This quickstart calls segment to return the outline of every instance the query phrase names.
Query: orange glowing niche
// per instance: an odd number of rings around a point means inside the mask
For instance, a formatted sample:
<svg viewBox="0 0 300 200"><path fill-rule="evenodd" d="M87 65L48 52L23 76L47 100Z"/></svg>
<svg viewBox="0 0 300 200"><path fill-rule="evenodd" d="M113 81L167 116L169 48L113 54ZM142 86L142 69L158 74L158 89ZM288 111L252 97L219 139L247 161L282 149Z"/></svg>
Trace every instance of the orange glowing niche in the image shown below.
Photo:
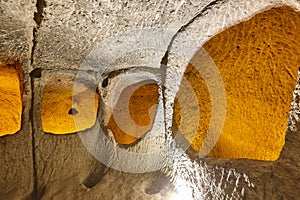
<svg viewBox="0 0 300 200"><path fill-rule="evenodd" d="M285 141L285 136L293 91L297 80L297 71L300 64L300 14L289 7L284 6L274 8L258 14L249 20L229 28L210 39L203 47L210 55L217 66L224 83L227 103L225 123L220 136L210 155L220 158L245 158L263 160L276 160L279 156ZM198 99L195 105L201 107L199 126L195 133L186 127L182 128L180 120L187 120L197 116L191 116L188 109L192 109L194 105L189 105L182 109L175 100L174 111L174 121L185 137L190 143L194 150L199 152L208 129L211 113L210 97L206 85L201 76L191 64L186 69L184 76L192 86ZM181 87L179 94L185 94L185 89ZM187 99L189 94L185 95Z"/></svg>
<svg viewBox="0 0 300 200"><path fill-rule="evenodd" d="M107 126L112 132L117 143L122 144L129 144L133 143L143 136L146 133L151 130L154 119L157 106L158 98L158 86L156 83L148 82L140 82L133 85L126 87L122 92L115 107L113 108L113 112L110 118Z"/></svg>
<svg viewBox="0 0 300 200"><path fill-rule="evenodd" d="M22 68L19 63L12 64L5 64L0 62L0 136L17 133L21 129L22 107L22 86L23 72Z"/></svg>
<svg viewBox="0 0 300 200"><path fill-rule="evenodd" d="M63 134L74 133L85 130L91 128L95 124L97 116L98 102L98 94L92 89L84 84L80 84L77 86L76 92L74 92L74 80L65 81L61 81L59 78L58 80L51 82L45 84L42 101L42 111L41 115L43 132L46 132L56 134Z"/></svg>

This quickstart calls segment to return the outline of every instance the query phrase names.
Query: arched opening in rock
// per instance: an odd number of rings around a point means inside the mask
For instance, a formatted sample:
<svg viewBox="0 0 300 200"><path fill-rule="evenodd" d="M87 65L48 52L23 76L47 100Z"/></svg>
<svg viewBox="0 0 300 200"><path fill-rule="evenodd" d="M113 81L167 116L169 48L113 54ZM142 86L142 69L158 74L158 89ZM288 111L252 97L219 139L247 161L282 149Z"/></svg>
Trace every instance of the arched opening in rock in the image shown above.
<svg viewBox="0 0 300 200"><path fill-rule="evenodd" d="M22 90L23 74L23 70L19 62L16 62L12 64L7 64L0 62L0 136L17 133L21 129L22 113Z"/></svg>
<svg viewBox="0 0 300 200"><path fill-rule="evenodd" d="M70 80L57 79L56 81L51 81L46 83L44 89L42 100L42 109L41 118L43 131L48 133L59 134L63 134L74 133L85 130L91 128L95 124L97 115L98 105L98 93L94 90L84 84L80 84L74 92L74 81Z"/></svg>
<svg viewBox="0 0 300 200"><path fill-rule="evenodd" d="M122 144L132 144L140 138L149 131L151 130L153 124L158 102L158 86L156 82L150 81L141 81L143 82L136 83L127 87L122 91L110 117L108 123L107 127L111 130L117 143Z"/></svg>
<svg viewBox="0 0 300 200"><path fill-rule="evenodd" d="M284 144L289 112L297 77L297 71L300 64L300 13L287 6L273 8L258 14L248 20L231 27L218 34L205 43L203 47L209 54L215 63L223 80L226 93L226 116L224 125L220 137L209 155L221 158L243 158L274 161L278 158ZM199 101L194 105L187 104L184 108L175 101L174 110L174 121L185 137L190 143L194 150L199 151L206 135L211 114L210 97L204 80L193 65L189 65L184 74L185 79L189 81ZM190 120L196 117L200 118L198 129L193 132L187 128L181 127L181 121ZM197 105L200 109L200 116L192 116L188 111ZM180 87L178 94L185 94L184 88Z"/></svg>

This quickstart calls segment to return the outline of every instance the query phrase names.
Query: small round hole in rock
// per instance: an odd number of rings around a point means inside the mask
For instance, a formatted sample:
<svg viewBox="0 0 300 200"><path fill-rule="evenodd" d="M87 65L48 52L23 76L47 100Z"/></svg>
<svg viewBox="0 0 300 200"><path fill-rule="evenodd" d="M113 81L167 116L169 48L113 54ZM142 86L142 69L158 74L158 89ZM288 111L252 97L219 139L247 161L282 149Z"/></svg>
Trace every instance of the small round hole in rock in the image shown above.
<svg viewBox="0 0 300 200"><path fill-rule="evenodd" d="M78 112L75 108L71 108L68 112L68 114L73 115L79 114L78 113Z"/></svg>

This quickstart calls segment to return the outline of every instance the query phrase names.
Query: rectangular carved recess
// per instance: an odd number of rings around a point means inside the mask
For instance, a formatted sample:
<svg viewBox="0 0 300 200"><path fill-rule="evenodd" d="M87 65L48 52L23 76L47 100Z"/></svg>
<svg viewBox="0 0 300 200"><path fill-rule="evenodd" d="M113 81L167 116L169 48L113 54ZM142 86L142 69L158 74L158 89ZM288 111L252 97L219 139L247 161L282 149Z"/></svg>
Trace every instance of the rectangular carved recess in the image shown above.
<svg viewBox="0 0 300 200"><path fill-rule="evenodd" d="M8 135L9 134L13 134L17 132L21 129L22 107L22 90L23 74L23 70L20 63L16 62L12 64L7 64L0 61L0 136Z"/></svg>

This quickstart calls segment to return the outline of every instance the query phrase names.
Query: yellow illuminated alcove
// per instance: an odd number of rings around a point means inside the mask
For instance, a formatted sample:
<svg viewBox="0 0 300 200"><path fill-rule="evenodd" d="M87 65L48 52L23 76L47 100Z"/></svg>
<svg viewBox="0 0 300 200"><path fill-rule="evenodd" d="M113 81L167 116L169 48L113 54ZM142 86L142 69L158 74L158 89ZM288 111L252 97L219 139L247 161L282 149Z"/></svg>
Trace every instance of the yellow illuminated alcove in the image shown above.
<svg viewBox="0 0 300 200"><path fill-rule="evenodd" d="M289 112L297 77L297 71L300 64L300 13L296 12L291 7L283 6L270 9L258 14L248 20L229 28L215 36L205 43L203 47L209 54L215 63L223 80L226 93L226 119L220 137L209 155L221 158L243 158L263 160L277 160L284 144ZM201 76L193 66L189 64L184 75L192 86L198 99L200 111L200 121L194 137L190 137L188 129L181 130L183 134L190 143L194 150L199 151L208 129L211 115L211 102L207 87ZM174 120L180 130L180 120L187 120L197 116L190 116L188 110L182 109L192 109L192 105L180 109L179 102L175 100L174 113ZM180 88L180 93L185 93L184 88Z"/></svg>
<svg viewBox="0 0 300 200"><path fill-rule="evenodd" d="M59 80L55 83L45 85L43 94L42 99L42 111L41 115L42 125L43 131L46 132L56 134L64 134L73 133L84 130L90 128L95 124L97 115L98 103L98 95L95 91L81 83L77 88L74 94L74 82L72 81L68 82Z"/></svg>
<svg viewBox="0 0 300 200"><path fill-rule="evenodd" d="M22 87L23 71L19 63L12 64L5 64L0 61L0 136L11 134L15 133L21 129L22 105Z"/></svg>
<svg viewBox="0 0 300 200"><path fill-rule="evenodd" d="M129 144L133 143L143 136L147 131L151 130L154 119L156 107L158 100L158 84L149 82L145 82L140 82L127 87L123 90L121 94L110 118L107 126L112 132L117 143L122 144Z"/></svg>

